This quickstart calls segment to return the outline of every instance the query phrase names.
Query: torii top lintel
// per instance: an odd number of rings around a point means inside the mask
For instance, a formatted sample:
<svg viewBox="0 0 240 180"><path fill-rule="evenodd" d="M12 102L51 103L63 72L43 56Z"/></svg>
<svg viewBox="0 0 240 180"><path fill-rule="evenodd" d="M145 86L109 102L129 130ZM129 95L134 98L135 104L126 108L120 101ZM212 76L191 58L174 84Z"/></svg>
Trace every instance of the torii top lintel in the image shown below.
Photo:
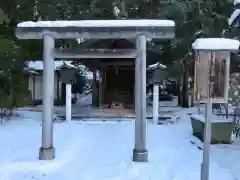
<svg viewBox="0 0 240 180"><path fill-rule="evenodd" d="M172 39L175 35L175 25L174 21L168 20L138 19L140 20L93 20L71 21L39 21L35 22L29 21L23 22L18 24L16 30L16 36L20 39L42 39L44 35L50 35L57 39L73 39L77 38L94 39L112 39L131 38L135 38L138 34L142 34L149 38Z"/></svg>

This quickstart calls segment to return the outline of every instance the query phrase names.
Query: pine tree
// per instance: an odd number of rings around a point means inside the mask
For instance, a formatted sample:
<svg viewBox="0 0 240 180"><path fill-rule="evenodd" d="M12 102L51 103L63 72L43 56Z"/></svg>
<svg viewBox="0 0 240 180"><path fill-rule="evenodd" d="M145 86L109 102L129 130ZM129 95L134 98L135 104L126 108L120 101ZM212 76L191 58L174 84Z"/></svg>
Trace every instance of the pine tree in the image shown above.
<svg viewBox="0 0 240 180"><path fill-rule="evenodd" d="M0 71L0 108L11 108L18 105L22 104L24 100L25 95L27 94L27 90L26 81L23 69L24 69L24 62L22 58L21 57L21 52L20 47L12 38L13 36L9 37L8 38L6 34L2 33L0 37L0 64L1 62ZM3 29L9 29L11 20L3 10L0 10L0 27Z"/></svg>

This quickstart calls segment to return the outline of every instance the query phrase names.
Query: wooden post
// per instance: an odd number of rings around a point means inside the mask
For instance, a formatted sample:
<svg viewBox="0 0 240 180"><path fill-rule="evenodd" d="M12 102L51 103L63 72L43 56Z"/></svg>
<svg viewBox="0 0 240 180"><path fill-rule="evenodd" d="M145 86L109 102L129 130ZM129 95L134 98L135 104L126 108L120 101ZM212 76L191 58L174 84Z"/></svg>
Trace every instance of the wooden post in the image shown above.
<svg viewBox="0 0 240 180"><path fill-rule="evenodd" d="M32 100L35 100L36 95L35 97L36 85L36 75L34 75L33 78L33 87L32 96Z"/></svg>
<svg viewBox="0 0 240 180"><path fill-rule="evenodd" d="M98 94L97 89L97 74L96 69L94 69L93 74L92 89L92 104L93 106L97 106L97 98Z"/></svg>
<svg viewBox="0 0 240 180"><path fill-rule="evenodd" d="M61 99L60 98L60 94L59 85L60 80L59 82L59 74L60 73L56 72L57 82L57 100Z"/></svg>
<svg viewBox="0 0 240 180"><path fill-rule="evenodd" d="M181 103L182 107L188 108L189 106L189 92L188 94L189 90L188 86L189 84L189 79L188 64L188 58L184 59L184 68L183 79L182 94L182 101Z"/></svg>
<svg viewBox="0 0 240 180"><path fill-rule="evenodd" d="M203 153L203 161L201 167L201 180L209 180L209 171L210 159L210 155L211 137L211 128L212 124L211 120L212 110L212 103L210 99L209 102L205 104L205 121L204 136Z"/></svg>
<svg viewBox="0 0 240 180"><path fill-rule="evenodd" d="M107 86L106 81L106 69L103 69L102 76L102 102L103 106L106 101L105 100L105 96L106 84Z"/></svg>
<svg viewBox="0 0 240 180"><path fill-rule="evenodd" d="M101 107L103 103L102 102L103 98L102 100L103 95L102 97L103 91L103 75L102 71L100 71L99 76L99 80L98 85L99 83L98 88L98 106Z"/></svg>

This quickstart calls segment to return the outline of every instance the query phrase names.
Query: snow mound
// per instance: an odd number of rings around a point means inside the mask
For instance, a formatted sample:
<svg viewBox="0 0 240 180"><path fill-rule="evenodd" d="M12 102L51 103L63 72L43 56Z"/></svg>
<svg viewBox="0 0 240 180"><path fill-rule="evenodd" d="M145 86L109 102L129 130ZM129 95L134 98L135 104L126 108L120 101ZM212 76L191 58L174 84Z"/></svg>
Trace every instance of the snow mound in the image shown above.
<svg viewBox="0 0 240 180"><path fill-rule="evenodd" d="M196 50L219 50L232 51L236 51L238 50L240 46L240 42L238 40L223 38L199 38L192 44L192 48Z"/></svg>

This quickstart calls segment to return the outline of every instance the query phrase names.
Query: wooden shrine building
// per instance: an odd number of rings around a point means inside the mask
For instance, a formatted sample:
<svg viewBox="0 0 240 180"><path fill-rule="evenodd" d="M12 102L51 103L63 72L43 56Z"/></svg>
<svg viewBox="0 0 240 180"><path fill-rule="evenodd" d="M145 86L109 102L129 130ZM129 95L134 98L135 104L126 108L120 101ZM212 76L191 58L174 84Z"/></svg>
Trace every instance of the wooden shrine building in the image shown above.
<svg viewBox="0 0 240 180"><path fill-rule="evenodd" d="M76 51L81 52L81 55L85 53L80 51L88 49L93 52L97 49L102 49L106 57L106 51L114 51L108 58L101 58L98 51L95 58L86 59L82 58L78 60L88 67L93 73L93 80L92 89L93 93L92 102L93 105L99 107L107 107L122 106L125 108L133 108L134 102L135 61L135 53L133 50L133 58L129 58L129 56L125 56L125 51L129 50L128 51L128 55L131 50L135 49L135 40L130 40L124 39L116 40L103 39L99 40L89 40L85 41L78 45ZM149 43L147 43L147 65L160 61L161 50L157 48ZM99 73L99 81L97 78L96 71L100 72Z"/></svg>

